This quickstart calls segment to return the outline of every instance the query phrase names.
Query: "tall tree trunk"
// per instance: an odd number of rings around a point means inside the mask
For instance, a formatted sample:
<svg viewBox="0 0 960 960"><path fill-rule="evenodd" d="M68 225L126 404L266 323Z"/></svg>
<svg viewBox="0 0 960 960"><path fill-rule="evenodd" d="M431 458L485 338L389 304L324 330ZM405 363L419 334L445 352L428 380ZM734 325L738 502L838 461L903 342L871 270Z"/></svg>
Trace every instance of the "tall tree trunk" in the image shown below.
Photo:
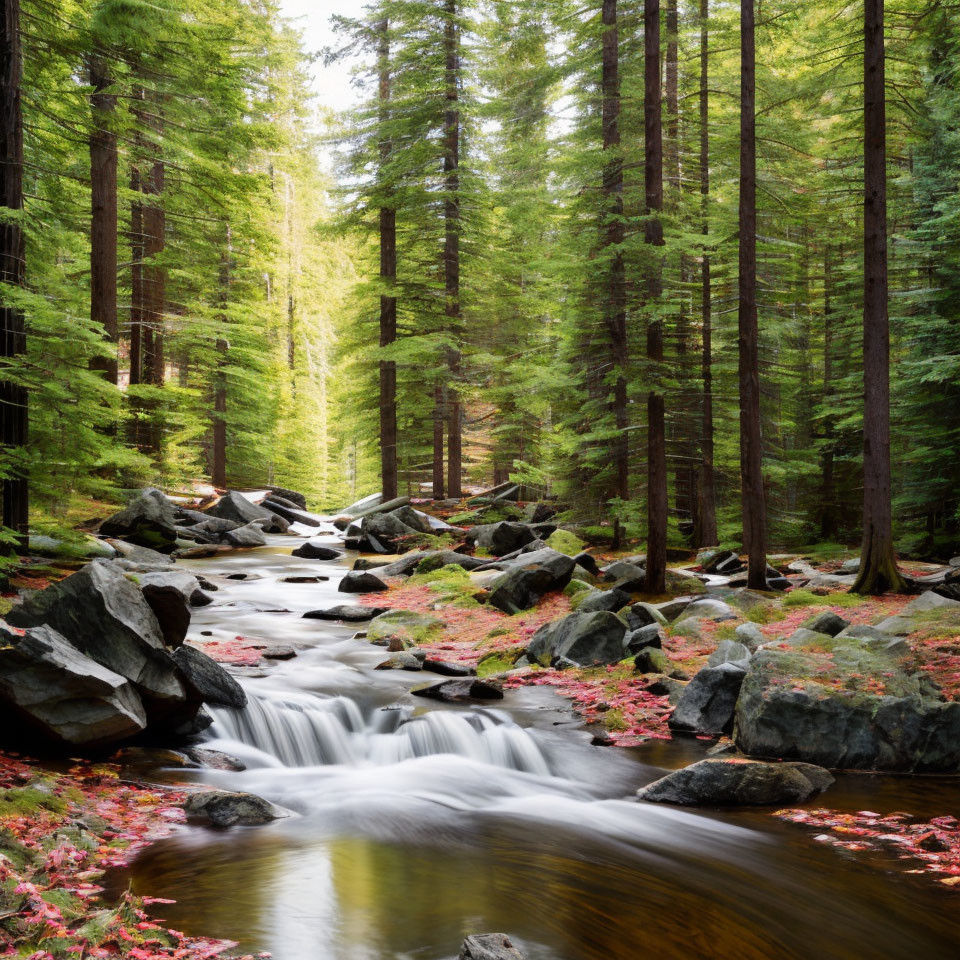
<svg viewBox="0 0 960 960"><path fill-rule="evenodd" d="M444 261L446 308L449 335L456 345L449 350L448 361L450 372L448 415L448 493L451 498L461 497L462 471L462 412L458 383L461 372L461 357L459 343L461 331L460 276L460 188L459 165L460 144L459 83L459 41L457 0L446 0L444 44L446 57L446 108L444 117L445 227Z"/></svg>
<svg viewBox="0 0 960 960"><path fill-rule="evenodd" d="M667 522L668 500L665 437L665 401L660 380L664 355L663 322L652 318L647 326L647 356L656 385L648 394L647 410L648 418L648 532L646 578L646 590L653 595L665 592ZM645 190L647 221L645 239L650 246L659 247L664 245L662 223L657 214L663 210L663 161L662 106L660 75L660 0L644 0L645 76L644 118L645 122ZM650 271L647 280L647 303L651 310L658 308L662 293L662 268L659 251L652 251Z"/></svg>
<svg viewBox="0 0 960 960"><path fill-rule="evenodd" d="M292 395L296 397L296 305L294 247L293 214L295 199L294 184L288 176L286 185L287 253L287 355L288 368L290 372Z"/></svg>
<svg viewBox="0 0 960 960"><path fill-rule="evenodd" d="M134 164L131 171L131 189L133 196L130 208L131 286L129 351L129 383L131 387L141 384L143 377L143 260L144 247L143 226L143 204L139 198L142 190L140 169ZM138 449L144 445L144 427L142 417L142 403L130 393L131 418L128 425L128 438L130 443Z"/></svg>
<svg viewBox="0 0 960 960"><path fill-rule="evenodd" d="M602 38L602 130L604 151L611 153L603 168L602 189L606 224L604 245L615 250L611 253L605 312L605 318L611 345L612 364L616 374L613 401L613 410L616 432L613 448L615 475L612 495L625 503L629 498L629 453L627 427L627 384L626 287L624 259L621 249L624 239L623 163L620 151L621 138L620 125L619 33L617 19L617 0L603 0L602 18L605 29ZM614 530L614 547L618 549L621 539L620 520L616 519Z"/></svg>
<svg viewBox="0 0 960 960"><path fill-rule="evenodd" d="M699 498L697 546L711 546L718 543L714 465L713 384L712 355L712 322L711 259L708 252L704 252L702 263L701 290L702 360L703 397L702 402L701 455L698 490ZM709 0L699 0L700 40L699 114L700 128L700 179L702 232L705 237L709 236L709 207L710 185L709 154Z"/></svg>
<svg viewBox="0 0 960 960"><path fill-rule="evenodd" d="M396 391L397 378L395 361L382 359L379 364L379 409L381 465L381 485L384 502L398 497L398 445ZM380 317L379 342L381 349L395 343L397 336L397 298L392 295L397 275L396 210L386 203L381 207L379 215L380 243L380 276L385 292L380 295ZM379 77L379 102L381 123L388 122L391 88L389 22L384 19L379 25L380 38L378 55ZM391 139L385 135L380 142L381 179L387 181L390 175L385 172L392 150Z"/></svg>
<svg viewBox="0 0 960 960"><path fill-rule="evenodd" d="M149 203L144 205L142 217L144 233L143 302L143 317L144 333L149 335L149 350L143 358L143 381L156 386L163 386L165 377L164 336L166 270L156 263L156 259L163 254L165 246L165 212L161 203ZM153 162L149 176L143 185L143 193L160 198L164 189L165 174L164 163L158 159Z"/></svg>
<svg viewBox="0 0 960 960"><path fill-rule="evenodd" d="M226 473L227 425L226 421L227 397L226 368L228 361L229 342L224 335L216 340L218 356L215 378L213 429L213 444L211 470L211 480L214 487L225 488L227 484ZM226 223L224 242L219 271L220 302L221 310L220 321L225 327L228 321L227 311L229 304L231 276L232 246L230 225Z"/></svg>
<svg viewBox="0 0 960 960"><path fill-rule="evenodd" d="M92 367L103 372L107 380L116 385L118 381L117 247L118 202L117 165L117 138L112 126L117 97L105 92L111 82L103 61L91 56L89 63L90 82L94 89L91 99L93 125L89 141L91 188L91 320L94 327L102 328L106 342L110 345L110 356L94 358Z"/></svg>
<svg viewBox="0 0 960 960"><path fill-rule="evenodd" d="M23 142L21 100L22 62L20 40L20 0L4 0L4 28L0 52L0 198L0 207L19 212L23 207ZM0 451L9 465L11 451L25 449L28 435L28 398L25 388L10 380L1 380L0 385ZM2 525L18 534L21 547L25 548L28 540L29 502L28 480L24 463L2 482ZM25 285L25 242L19 219L0 222L0 283L20 288ZM0 377L10 361L16 362L26 351L24 315L19 309L4 305L0 310Z"/></svg>
<svg viewBox="0 0 960 960"><path fill-rule="evenodd" d="M756 187L755 21L754 0L741 0L741 126L740 149L739 248L739 370L741 480L744 547L748 555L748 586L752 589L766 589L766 528L762 462L762 437L760 399L757 286Z"/></svg>
<svg viewBox="0 0 960 960"><path fill-rule="evenodd" d="M442 500L445 496L444 445L444 417L446 406L444 400L444 388L438 383L433 390L433 465L432 494L434 500Z"/></svg>
<svg viewBox="0 0 960 960"><path fill-rule="evenodd" d="M824 366L823 389L824 405L828 411L824 419L824 442L822 468L821 511L820 537L825 540L836 536L837 510L836 506L834 432L834 420L831 407L834 392L833 375L833 268L830 243L826 243L824 250Z"/></svg>
<svg viewBox="0 0 960 960"><path fill-rule="evenodd" d="M667 0L666 13L666 36L665 91L667 118L664 152L665 178L678 200L680 192L679 96L678 0Z"/></svg>
<svg viewBox="0 0 960 960"><path fill-rule="evenodd" d="M884 0L865 0L864 29L864 103L865 111L864 162L865 193L864 220L864 305L863 328L864 382L864 525L860 569L852 590L857 593L878 595L890 590L902 592L905 584L898 570L893 541L891 491L888 282L887 237Z"/></svg>

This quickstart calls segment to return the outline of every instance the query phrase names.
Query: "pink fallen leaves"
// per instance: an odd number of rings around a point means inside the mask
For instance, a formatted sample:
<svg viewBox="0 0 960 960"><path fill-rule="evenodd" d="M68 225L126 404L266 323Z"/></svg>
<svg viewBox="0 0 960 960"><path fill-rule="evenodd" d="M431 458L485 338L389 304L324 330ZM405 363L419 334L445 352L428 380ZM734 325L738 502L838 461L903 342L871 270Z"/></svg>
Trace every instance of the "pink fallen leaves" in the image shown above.
<svg viewBox="0 0 960 960"><path fill-rule="evenodd" d="M925 875L947 886L960 886L960 822L954 816L944 816L925 821L900 812L885 815L867 810L851 813L825 809L783 809L773 815L785 821L829 832L817 834L813 839L852 852L878 852L895 856L898 860L918 862L917 866L907 869L907 873Z"/></svg>

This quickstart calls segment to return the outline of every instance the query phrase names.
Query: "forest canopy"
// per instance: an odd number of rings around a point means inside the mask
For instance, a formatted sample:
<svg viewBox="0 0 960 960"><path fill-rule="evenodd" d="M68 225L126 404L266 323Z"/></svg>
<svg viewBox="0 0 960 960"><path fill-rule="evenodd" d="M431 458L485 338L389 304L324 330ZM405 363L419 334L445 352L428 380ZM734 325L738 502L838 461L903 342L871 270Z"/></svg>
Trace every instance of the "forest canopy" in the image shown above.
<svg viewBox="0 0 960 960"><path fill-rule="evenodd" d="M169 488L202 478L220 487L292 486L324 510L374 491L457 498L471 485L517 482L527 498L558 496L569 520L599 535L645 539L654 558L671 546L742 545L760 552L859 541L864 523L864 413L890 407L890 490L868 462L867 487L887 497L900 553L949 558L960 541L960 15L951 3L905 0L888 5L872 47L867 4L765 0L745 33L742 4L718 0L598 0L587 5L556 0L377 0L338 22L335 48L313 52L270 0L6 0L18 12L22 53L22 205L6 202L5 233L22 235L21 272L4 270L3 471L8 491L29 475L31 531L61 534L147 483ZM354 71L358 107L333 117L310 92L310 60L321 55ZM883 237L871 209L870 177L884 185ZM890 398L872 364L882 361L889 313ZM25 533L23 513L5 511L5 542ZM870 97L871 57L880 53L880 99ZM28 433L9 418L27 403Z"/></svg>

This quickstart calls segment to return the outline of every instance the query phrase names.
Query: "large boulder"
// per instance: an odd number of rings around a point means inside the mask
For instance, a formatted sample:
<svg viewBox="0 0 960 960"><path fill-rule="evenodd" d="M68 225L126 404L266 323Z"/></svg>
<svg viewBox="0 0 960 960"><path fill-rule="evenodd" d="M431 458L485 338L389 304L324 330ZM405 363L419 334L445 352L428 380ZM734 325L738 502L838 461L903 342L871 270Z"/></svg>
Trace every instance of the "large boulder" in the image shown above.
<svg viewBox="0 0 960 960"><path fill-rule="evenodd" d="M48 626L17 628L0 621L0 716L6 715L4 740L15 732L19 741L21 723L42 739L74 746L91 746L125 740L141 732L146 727L146 716L141 700L129 680L95 662L72 646L64 637Z"/></svg>
<svg viewBox="0 0 960 960"><path fill-rule="evenodd" d="M500 522L472 527L467 534L467 539L478 547L488 550L496 556L502 556L518 550L538 537L534 530L528 525L523 523L507 521Z"/></svg>
<svg viewBox="0 0 960 960"><path fill-rule="evenodd" d="M834 637L850 626L850 622L832 611L824 611L814 617L805 624L806 628L814 632Z"/></svg>
<svg viewBox="0 0 960 960"><path fill-rule="evenodd" d="M546 666L558 660L586 666L616 663L626 657L625 639L627 628L623 620L613 613L603 611L592 613L574 613L560 620L545 624L534 634L526 654L530 661Z"/></svg>
<svg viewBox="0 0 960 960"><path fill-rule="evenodd" d="M960 702L941 702L910 668L909 647L889 639L847 637L821 641L811 648L763 649L753 656L737 702L734 735L738 747L747 755L801 760L833 768L868 769L904 772L957 772L960 768Z"/></svg>
<svg viewBox="0 0 960 960"><path fill-rule="evenodd" d="M624 642L628 654L635 654L645 648L651 648L662 649L665 636L663 629L658 623L652 623L628 632Z"/></svg>
<svg viewBox="0 0 960 960"><path fill-rule="evenodd" d="M511 562L507 570L491 584L489 603L510 615L534 606L546 592L561 590L570 582L575 564L573 558L550 548L546 548L522 556Z"/></svg>
<svg viewBox="0 0 960 960"><path fill-rule="evenodd" d="M730 805L775 805L801 803L830 786L835 781L827 769L806 763L766 763L733 758L707 759L673 772L638 791L638 798L647 801L697 806Z"/></svg>
<svg viewBox="0 0 960 960"><path fill-rule="evenodd" d="M204 594L196 577L184 571L154 572L138 575L136 579L145 598L159 623L164 641L170 647L180 646L185 639L191 619L190 607L206 605L212 601Z"/></svg>
<svg viewBox="0 0 960 960"><path fill-rule="evenodd" d="M243 525L249 524L255 521L263 521L262 528L265 532L274 533L285 533L289 527L289 522L276 514L254 503L242 494L235 491L230 491L206 511L211 516L231 520Z"/></svg>
<svg viewBox="0 0 960 960"><path fill-rule="evenodd" d="M173 504L160 490L149 488L140 492L126 507L103 522L100 527L100 534L149 547L165 550L171 549L177 537L175 512Z"/></svg>
<svg viewBox="0 0 960 960"><path fill-rule="evenodd" d="M391 511L389 515L394 517L412 529L421 533L428 534L433 533L433 527L428 517L408 504Z"/></svg>
<svg viewBox="0 0 960 960"><path fill-rule="evenodd" d="M470 936L463 941L458 960L525 960L524 956L512 943L507 934L495 933Z"/></svg>
<svg viewBox="0 0 960 960"><path fill-rule="evenodd" d="M709 666L699 671L686 687L669 721L669 726L676 731L708 736L718 736L732 725L736 703L746 672L742 666L724 661L716 666Z"/></svg>
<svg viewBox="0 0 960 960"><path fill-rule="evenodd" d="M101 665L133 682L148 708L181 703L185 700L185 691L170 657L165 650L162 631L156 617L140 590L108 561L94 561L73 575L31 596L8 614L7 619L12 626L29 627L47 624L60 633L75 647Z"/></svg>
<svg viewBox="0 0 960 960"><path fill-rule="evenodd" d="M363 518L360 525L359 539L368 541L371 548L376 550L378 546L387 552L398 553L401 542L405 539L415 537L422 533L420 529L409 526L393 513L372 514Z"/></svg>
<svg viewBox="0 0 960 960"><path fill-rule="evenodd" d="M247 703L246 693L237 681L218 663L206 654L191 646L185 645L174 651L173 658L192 698L200 702L215 706L231 707L237 709L245 707Z"/></svg>

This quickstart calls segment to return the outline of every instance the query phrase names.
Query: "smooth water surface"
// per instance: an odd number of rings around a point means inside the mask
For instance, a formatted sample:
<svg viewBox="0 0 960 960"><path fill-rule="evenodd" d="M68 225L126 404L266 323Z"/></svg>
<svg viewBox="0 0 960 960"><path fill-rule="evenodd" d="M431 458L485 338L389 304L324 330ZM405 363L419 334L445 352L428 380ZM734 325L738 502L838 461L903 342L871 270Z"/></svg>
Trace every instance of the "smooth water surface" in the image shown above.
<svg viewBox="0 0 960 960"><path fill-rule="evenodd" d="M348 564L293 559L294 537L273 537L268 548L182 564L218 582L214 604L195 611L191 636L258 636L298 646L299 656L242 678L252 702L244 712L217 710L209 745L242 758L248 769L240 773L202 771L191 775L214 786L257 793L289 810L292 816L265 827L219 831L191 826L150 848L114 883L179 901L163 911L170 923L191 933L236 939L245 951L270 951L277 960L443 960L454 957L464 934L488 931L509 931L531 960L633 960L637 958L896 958L929 960L960 956L960 902L955 892L907 875L898 861L870 863L813 841L806 830L776 821L767 811L697 812L631 802L636 789L671 768L700 758L706 745L695 740L624 750L593 747L560 698L545 689L513 691L495 708L462 709L418 700L408 690L436 676L373 670L385 652L351 636L360 628L302 619L302 612L353 599L336 591ZM958 789L947 780L844 777L823 800L832 807L958 815ZM285 578L320 575L331 580L307 585L283 582ZM332 527L320 535L336 545Z"/></svg>

